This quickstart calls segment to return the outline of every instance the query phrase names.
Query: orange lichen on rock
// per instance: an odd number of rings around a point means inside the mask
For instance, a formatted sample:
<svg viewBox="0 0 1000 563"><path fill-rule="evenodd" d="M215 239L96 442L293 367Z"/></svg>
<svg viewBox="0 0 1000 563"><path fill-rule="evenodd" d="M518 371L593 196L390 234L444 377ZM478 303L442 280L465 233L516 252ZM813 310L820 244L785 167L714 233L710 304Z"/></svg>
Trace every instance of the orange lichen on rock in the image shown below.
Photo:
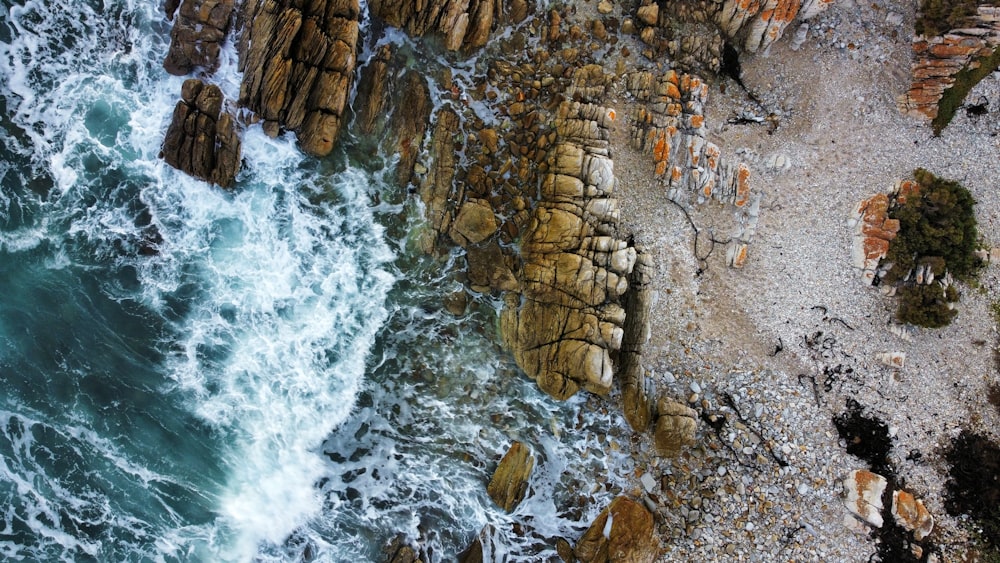
<svg viewBox="0 0 1000 563"><path fill-rule="evenodd" d="M738 167L736 178L736 194L734 204L738 207L742 207L749 201L750 191L750 170L744 163L740 163Z"/></svg>

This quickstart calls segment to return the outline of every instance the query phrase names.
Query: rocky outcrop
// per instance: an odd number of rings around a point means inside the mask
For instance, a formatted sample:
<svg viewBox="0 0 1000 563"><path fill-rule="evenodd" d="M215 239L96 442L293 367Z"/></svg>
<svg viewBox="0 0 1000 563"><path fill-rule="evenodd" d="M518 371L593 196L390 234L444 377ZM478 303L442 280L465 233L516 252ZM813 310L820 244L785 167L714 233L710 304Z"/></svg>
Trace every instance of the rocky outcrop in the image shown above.
<svg viewBox="0 0 1000 563"><path fill-rule="evenodd" d="M443 37L445 48L451 51L479 48L485 45L496 20L500 18L503 1L497 0L430 0L418 2L411 0L369 0L369 7L372 14L392 26L403 29L412 35L439 34ZM528 9L514 1L519 11Z"/></svg>
<svg viewBox="0 0 1000 563"><path fill-rule="evenodd" d="M756 231L760 209L760 194L752 192L750 168L745 164L724 159L720 148L708 140L703 109L709 88L699 77L670 70L658 76L644 70L628 74L626 81L627 90L638 100L647 103L637 107L633 116L632 144L635 149L651 154L653 173L666 191L668 198L686 209L713 199L733 209L734 221L727 249L727 263L737 269L745 264L749 246Z"/></svg>
<svg viewBox="0 0 1000 563"><path fill-rule="evenodd" d="M512 512L524 498L528 488L528 481L534 466L535 460L528 447L520 442L514 442L499 464L487 487L487 493L493 501L507 512Z"/></svg>
<svg viewBox="0 0 1000 563"><path fill-rule="evenodd" d="M410 544L401 536L397 536L389 545L384 548L386 556L384 560L387 563L422 563L423 560L420 551L415 546Z"/></svg>
<svg viewBox="0 0 1000 563"><path fill-rule="evenodd" d="M453 140L459 129L459 116L450 106L444 106L436 113L429 148L431 164L419 187L419 195L425 207L425 214L430 228L423 232L419 245L423 251L429 253L435 251L438 234L448 233L455 211L451 202L463 200L462 190L455 183L457 156L454 151Z"/></svg>
<svg viewBox="0 0 1000 563"><path fill-rule="evenodd" d="M244 73L239 102L264 120L264 131L276 136L282 128L295 131L303 151L312 155L323 156L331 152L340 129L354 73L360 11L358 0L320 0L306 3L289 0L250 0L242 7L239 68Z"/></svg>
<svg viewBox="0 0 1000 563"><path fill-rule="evenodd" d="M521 293L507 295L501 318L501 335L520 368L553 398L565 400L581 389L605 395L611 388L614 371L611 354L621 348L625 311L621 304L636 257L635 249L616 236L619 219L617 201L611 197L616 183L609 154L608 131L615 113L603 107L576 102L563 102L556 117L557 143L549 153L548 170L541 183L540 197L521 241Z"/></svg>
<svg viewBox="0 0 1000 563"><path fill-rule="evenodd" d="M1000 7L979 6L977 14L965 28L952 30L944 35L931 37L915 36L912 46L913 53L912 82L910 89L897 100L900 110L907 114L928 120L935 120L938 116L942 99L950 89L956 86L956 80L960 73L978 70L984 60L992 57L1000 59ZM960 86L967 92L974 83ZM956 106L961 103L960 99L950 105Z"/></svg>
<svg viewBox="0 0 1000 563"><path fill-rule="evenodd" d="M619 375L622 391L623 413L630 426L637 432L645 432L651 422L653 413L653 392L651 382L647 377L641 362L643 347L650 337L650 323L649 314L652 291L652 266L651 256L636 247L637 257L629 282L629 290L626 295L625 306L626 313L622 343L619 355Z"/></svg>
<svg viewBox="0 0 1000 563"><path fill-rule="evenodd" d="M177 103L163 143L160 155L168 164L193 176L226 187L231 187L241 166L241 144L233 116L222 110L224 100L220 89L214 85L206 85L197 79L188 79L182 86L182 100Z"/></svg>
<svg viewBox="0 0 1000 563"><path fill-rule="evenodd" d="M651 49L645 54L650 58L664 54L668 55L676 67L692 70L719 71L723 45L727 41L751 53L764 50L781 37L787 27L793 23L811 18L829 7L835 0L723 0L708 2L691 1L662 3L655 0L642 0L635 14L640 38Z"/></svg>
<svg viewBox="0 0 1000 563"><path fill-rule="evenodd" d="M653 515L640 504L625 497L617 497L594 521L578 542L574 550L575 557L582 563L651 563L657 559L660 547L654 533Z"/></svg>
<svg viewBox="0 0 1000 563"><path fill-rule="evenodd" d="M177 0L170 0L165 5L168 19L176 18L171 33L171 43L163 64L166 71L173 75L183 76L201 67L211 74L218 68L220 50L231 25L234 0L183 0L178 7Z"/></svg>

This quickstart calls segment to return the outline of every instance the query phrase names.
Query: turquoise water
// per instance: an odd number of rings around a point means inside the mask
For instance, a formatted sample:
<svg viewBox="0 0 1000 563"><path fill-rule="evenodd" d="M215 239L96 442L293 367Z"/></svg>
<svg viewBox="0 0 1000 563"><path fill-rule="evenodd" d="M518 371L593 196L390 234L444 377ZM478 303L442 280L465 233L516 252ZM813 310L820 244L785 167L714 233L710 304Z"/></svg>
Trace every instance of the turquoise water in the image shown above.
<svg viewBox="0 0 1000 563"><path fill-rule="evenodd" d="M384 544L398 534L424 545L433 560L450 560L487 524L494 525L495 560L533 560L551 552L552 537L577 535L613 487L593 492L589 474L620 482L608 469L620 465L596 439L617 421L610 415L595 416L582 398L559 405L547 400L513 368L495 343L496 301L474 298L469 316L457 320L441 310L442 295L461 289L453 274L462 261L458 253L439 259L415 255L408 241L419 224L420 208L403 192L386 186L376 164L354 167L343 152L321 162L301 155L291 137L269 139L255 126L244 132L244 167L231 194L188 177L165 165L156 155L182 81L161 70L170 28L157 4L125 1L58 3L31 0L0 7L0 352L0 557L28 561L376 561ZM515 438L526 440L540 457L530 496L513 517L499 512L484 493L495 460ZM215 79L231 98L239 89L231 45ZM513 521L527 522L532 533L512 532Z"/></svg>

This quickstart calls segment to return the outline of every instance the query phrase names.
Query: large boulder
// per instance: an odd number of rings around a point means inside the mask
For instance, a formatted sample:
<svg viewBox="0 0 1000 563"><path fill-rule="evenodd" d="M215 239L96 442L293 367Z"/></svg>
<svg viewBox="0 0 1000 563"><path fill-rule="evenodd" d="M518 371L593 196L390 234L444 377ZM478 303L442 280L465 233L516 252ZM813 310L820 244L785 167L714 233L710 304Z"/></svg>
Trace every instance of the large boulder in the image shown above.
<svg viewBox="0 0 1000 563"><path fill-rule="evenodd" d="M231 187L241 166L241 144L233 117L230 113L223 111L223 94L216 85L206 85L197 79L189 79L182 85L182 99L177 103L163 143L160 155L168 164L193 176L226 187Z"/></svg>
<svg viewBox="0 0 1000 563"><path fill-rule="evenodd" d="M501 319L501 335L521 369L547 393L563 401L582 389L603 395L610 391L614 374L612 355L621 348L625 315L622 302L636 258L635 248L615 236L619 220L617 202L612 196L615 182L613 163L609 157L608 128L614 119L614 111L599 106L566 101L559 108L556 121L557 142L548 155L548 172L542 180L541 198L521 239L520 295L507 295Z"/></svg>
<svg viewBox="0 0 1000 563"><path fill-rule="evenodd" d="M240 15L239 68L243 73L239 102L263 119L265 132L274 136L283 128L294 131L303 150L311 155L324 156L331 152L340 129L343 115L353 80L358 39L360 7L357 0L321 0L305 3L289 0L247 0Z"/></svg>
<svg viewBox="0 0 1000 563"><path fill-rule="evenodd" d="M625 497L617 497L595 520L578 542L574 550L575 557L583 563L653 563L659 554L659 543L654 534L654 523L652 514L640 504Z"/></svg>

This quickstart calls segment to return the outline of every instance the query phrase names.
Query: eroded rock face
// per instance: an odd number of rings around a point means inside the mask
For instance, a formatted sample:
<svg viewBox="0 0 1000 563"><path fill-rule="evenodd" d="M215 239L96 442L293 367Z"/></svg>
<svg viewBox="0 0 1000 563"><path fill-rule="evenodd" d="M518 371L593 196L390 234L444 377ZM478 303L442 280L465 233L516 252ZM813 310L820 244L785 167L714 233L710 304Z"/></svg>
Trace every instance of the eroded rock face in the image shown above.
<svg viewBox="0 0 1000 563"><path fill-rule="evenodd" d="M231 25L234 0L184 0L180 2L178 11L178 2L174 0L164 5L169 20L176 16L176 20L171 31L171 44L163 64L166 71L173 75L183 76L200 67L211 73L218 69L220 49Z"/></svg>
<svg viewBox="0 0 1000 563"><path fill-rule="evenodd" d="M961 71L975 64L977 60L992 55L1000 46L1000 7L979 6L977 15L967 28L953 30L941 36L931 37L915 36L912 45L913 55L912 84L909 90L897 100L900 110L909 115L929 120L935 119L938 115L940 101L946 91L955 84L955 77Z"/></svg>
<svg viewBox="0 0 1000 563"><path fill-rule="evenodd" d="M659 554L659 545L654 533L653 516L645 507L626 497L617 497L594 521L578 542L574 550L574 554L578 560L584 563L603 563L607 562L626 563L653 563Z"/></svg>
<svg viewBox="0 0 1000 563"><path fill-rule="evenodd" d="M650 255L637 248L637 258L629 282L629 290L626 295L625 306L626 314L622 346L619 353L620 363L619 376L622 388L623 413L630 426L637 432L645 432L652 419L654 403L652 387L641 364L642 350L650 335L650 323L649 314L651 298L652 264Z"/></svg>
<svg viewBox="0 0 1000 563"><path fill-rule="evenodd" d="M434 33L442 35L447 50L455 51L462 48L473 49L485 45L495 21L500 15L502 2L495 0L430 0L417 2L412 0L370 0L369 5L372 14L390 25L403 29L412 35L417 36ZM519 16L523 19L522 11L527 8L514 1Z"/></svg>
<svg viewBox="0 0 1000 563"><path fill-rule="evenodd" d="M263 119L265 132L275 136L282 127L296 132L302 150L314 156L324 156L331 152L340 128L354 73L360 11L358 0L319 0L306 3L290 0L248 0L241 12L240 60L239 67L244 74L239 102Z"/></svg>
<svg viewBox="0 0 1000 563"><path fill-rule="evenodd" d="M524 498L528 488L528 481L534 466L535 460L528 447L520 442L514 442L502 459L488 485L487 492L492 500L507 512L512 512Z"/></svg>
<svg viewBox="0 0 1000 563"><path fill-rule="evenodd" d="M612 162L608 154L608 130L615 113L603 107L575 102L565 102L560 106L556 122L558 141L549 153L548 171L542 181L541 196L521 241L521 295L507 295L501 319L502 337L518 364L545 392L562 401L582 388L603 395L610 391L614 370L611 354L621 347L625 314L621 304L636 257L635 249L615 236L619 219L617 201L611 197L615 181Z"/></svg>
<svg viewBox="0 0 1000 563"><path fill-rule="evenodd" d="M422 236L420 246L423 251L429 253L435 251L438 234L447 233L455 212L449 202L462 200L463 195L454 182L457 162L452 140L459 128L459 117L450 107L445 106L436 113L434 120L435 124L430 142L431 165L419 188L419 195L425 206L425 214L430 227Z"/></svg>
<svg viewBox="0 0 1000 563"><path fill-rule="evenodd" d="M226 187L231 187L241 166L241 144L232 114L222 111L224 99L220 89L214 85L206 85L197 79L190 79L184 82L182 89L182 99L176 106L164 140L160 155L168 164L193 176Z"/></svg>
<svg viewBox="0 0 1000 563"><path fill-rule="evenodd" d="M744 163L723 158L721 149L707 138L703 109L709 88L699 77L670 70L658 76L644 70L628 74L626 81L627 91L645 104L637 108L633 117L632 146L652 156L653 173L667 193L668 198L685 208L715 200L733 209L735 219L727 252L727 261L730 266L740 268L745 264L749 246L755 234L760 212L760 195L752 191L750 168Z"/></svg>

